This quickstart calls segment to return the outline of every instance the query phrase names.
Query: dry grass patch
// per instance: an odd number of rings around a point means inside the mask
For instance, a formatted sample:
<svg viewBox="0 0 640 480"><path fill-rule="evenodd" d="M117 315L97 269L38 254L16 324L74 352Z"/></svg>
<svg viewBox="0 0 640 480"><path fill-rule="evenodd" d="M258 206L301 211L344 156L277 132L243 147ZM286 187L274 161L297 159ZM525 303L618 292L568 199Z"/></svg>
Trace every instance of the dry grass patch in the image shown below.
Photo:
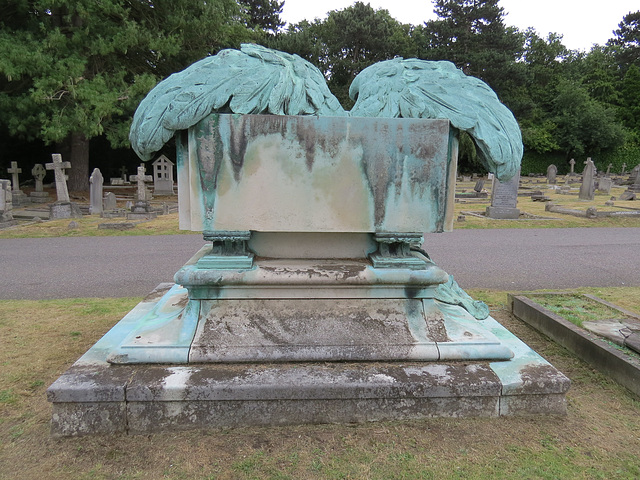
<svg viewBox="0 0 640 480"><path fill-rule="evenodd" d="M640 227L640 217L606 217L591 219L549 212L545 211L545 202L533 202L530 197L522 196L518 198L518 207L522 213L544 218L533 218L513 220L499 220L466 215L465 222L455 222L454 229L465 229L482 228L486 229L503 228L565 228L588 227ZM606 206L605 202L609 201L612 196L618 197L627 187L614 187L609 195L596 192L594 201L584 201L577 198L578 194L577 190L570 195L563 195L554 190L548 188L546 183L524 185L535 190L541 190L545 196L549 197L554 204L566 208L584 211L592 206L600 212L628 210L630 208L640 209L640 201L615 201L613 207ZM480 204L475 200L467 202L460 200L455 204L455 216L468 212L483 214L490 203L490 193L489 198ZM474 183L465 183L457 185L457 190L465 189L472 192ZM579 184L572 184L573 188L579 188ZM490 187L490 181L485 184Z"/></svg>
<svg viewBox="0 0 640 480"><path fill-rule="evenodd" d="M0 468L1 479L161 479L309 479L572 478L640 478L640 400L509 314L505 309L506 293L476 289L469 293L490 303L493 316L569 376L573 383L568 395L568 417L477 419L434 419L354 425L333 425L247 428L141 436L108 435L82 438L54 439L49 436L50 407L45 398L45 388L130 309L138 299L87 299L48 301L0 301L0 365Z"/></svg>

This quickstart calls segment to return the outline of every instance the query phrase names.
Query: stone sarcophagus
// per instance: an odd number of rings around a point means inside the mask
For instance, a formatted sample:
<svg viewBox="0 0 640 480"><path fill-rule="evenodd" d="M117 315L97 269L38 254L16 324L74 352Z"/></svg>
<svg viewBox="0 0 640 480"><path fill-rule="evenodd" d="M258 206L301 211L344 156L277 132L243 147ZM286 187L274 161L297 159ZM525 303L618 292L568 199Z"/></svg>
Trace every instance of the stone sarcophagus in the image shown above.
<svg viewBox="0 0 640 480"><path fill-rule="evenodd" d="M526 413L564 413L568 380L493 319L486 304L472 299L431 259L423 247L424 234L451 231L459 130L464 127L476 140L480 154L497 160L495 172L509 178L517 169L499 159L509 146L493 138L505 119L476 127L473 108L453 109L450 120L434 111L451 100L440 91L430 111L435 119L422 118L420 99L412 92L398 108L403 118L348 114L322 89L304 77L310 89L299 97L271 96L261 108L262 94L247 100L242 86L238 95L246 103L238 104L226 91L253 74L253 59L276 65L277 75L251 78L250 85L278 85L292 71L282 67L302 59L252 45L241 52L231 51L203 61L202 69L226 67L205 107L190 108L208 83L199 78L190 93L176 89L189 69L147 96L163 108L140 107L131 132L148 131L133 143L143 158L176 134L180 228L202 232L206 244L175 274L174 281L138 305L48 390L54 409L54 434L118 431L141 433L162 430L260 424L346 422L443 416L493 416ZM394 61L391 66L411 69L404 81L413 82L417 71L433 70L438 80L449 66ZM380 102L361 102L353 110L371 114ZM486 88L471 80L474 96ZM485 101L479 113L493 108ZM163 94L174 98L167 107Z"/></svg>

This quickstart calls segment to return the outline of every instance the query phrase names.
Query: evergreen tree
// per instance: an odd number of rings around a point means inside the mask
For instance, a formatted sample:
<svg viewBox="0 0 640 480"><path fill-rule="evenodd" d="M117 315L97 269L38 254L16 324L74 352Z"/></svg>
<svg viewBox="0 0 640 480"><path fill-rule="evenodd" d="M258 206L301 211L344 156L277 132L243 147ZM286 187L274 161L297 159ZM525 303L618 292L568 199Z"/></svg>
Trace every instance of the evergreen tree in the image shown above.
<svg viewBox="0 0 640 480"><path fill-rule="evenodd" d="M286 22L282 20L280 16L282 13L285 1L269 0L242 0L242 4L244 8L247 19L247 27L274 34L278 32L285 24Z"/></svg>
<svg viewBox="0 0 640 480"><path fill-rule="evenodd" d="M421 53L422 57L431 60L450 60L467 74L480 78L489 84L501 98L509 94L515 81L516 85L520 80L521 71L516 64L516 60L522 55L524 38L515 28L504 26L504 9L499 6L499 0L434 0L434 11L439 18L426 22L424 32L425 45Z"/></svg>
<svg viewBox="0 0 640 480"><path fill-rule="evenodd" d="M57 143L60 152L73 164L69 174L69 190L88 189L89 138L105 134L113 146L125 146L131 117L139 101L159 79L223 47L234 46L247 37L246 28L241 24L237 3L232 0L162 0L151 2L139 0L56 0L38 0L32 1L11 0L4 6L0 34L0 104L3 114L0 120L11 134L30 139L43 139L47 144Z"/></svg>

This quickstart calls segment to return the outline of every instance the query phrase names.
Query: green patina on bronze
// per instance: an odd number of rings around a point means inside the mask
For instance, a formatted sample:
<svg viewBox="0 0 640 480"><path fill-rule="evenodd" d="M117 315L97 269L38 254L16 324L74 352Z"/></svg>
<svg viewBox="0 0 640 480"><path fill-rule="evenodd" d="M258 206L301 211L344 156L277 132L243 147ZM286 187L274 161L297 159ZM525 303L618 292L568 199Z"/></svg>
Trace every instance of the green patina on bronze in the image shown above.
<svg viewBox="0 0 640 480"><path fill-rule="evenodd" d="M140 104L134 116L130 137L133 148L143 160L149 160L177 131L187 129L214 112L248 114L299 115L447 119L458 129L469 133L478 146L479 156L484 165L502 181L510 179L519 167L523 150L520 130L514 117L486 84L477 78L466 76L451 63L397 58L372 65L355 77L350 89L350 95L357 100L351 112L346 112L329 90L322 74L316 67L298 56L272 50L258 45L244 44L240 50L224 50L214 56L198 61L183 71L172 75L157 85ZM312 164L312 156L306 161Z"/></svg>

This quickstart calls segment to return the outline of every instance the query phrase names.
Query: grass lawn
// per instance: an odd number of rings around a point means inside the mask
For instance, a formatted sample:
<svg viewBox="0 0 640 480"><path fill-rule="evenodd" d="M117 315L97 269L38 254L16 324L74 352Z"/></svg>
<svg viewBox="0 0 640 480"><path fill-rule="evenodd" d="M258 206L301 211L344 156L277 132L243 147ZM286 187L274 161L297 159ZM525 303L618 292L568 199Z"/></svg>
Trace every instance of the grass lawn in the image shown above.
<svg viewBox="0 0 640 480"><path fill-rule="evenodd" d="M473 289L470 294L489 303L494 317L572 379L567 417L531 417L488 419L435 419L350 425L318 425L248 428L136 436L112 435L59 439L49 437L50 405L46 402L45 389L140 299L85 299L38 301L0 301L0 440L0 479L306 479L573 478L640 478L640 399L596 371L506 312L506 292ZM608 289L580 289L639 313L640 287Z"/></svg>

